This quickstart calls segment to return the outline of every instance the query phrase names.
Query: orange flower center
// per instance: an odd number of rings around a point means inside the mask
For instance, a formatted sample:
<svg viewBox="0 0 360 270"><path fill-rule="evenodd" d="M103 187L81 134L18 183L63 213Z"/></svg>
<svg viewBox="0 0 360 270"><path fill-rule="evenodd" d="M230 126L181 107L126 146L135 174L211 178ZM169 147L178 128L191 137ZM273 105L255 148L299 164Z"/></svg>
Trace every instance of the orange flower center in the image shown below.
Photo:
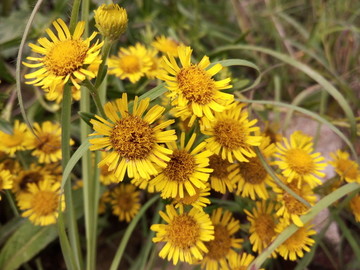
<svg viewBox="0 0 360 270"><path fill-rule="evenodd" d="M172 156L171 154L171 159L168 163L167 167L165 168L163 172L167 178L171 181L182 182L189 180L190 175L193 174L196 165L194 157L186 151L184 150L174 150Z"/></svg>
<svg viewBox="0 0 360 270"><path fill-rule="evenodd" d="M123 55L120 60L119 63L121 69L126 73L135 73L140 71L141 67L140 60L137 56L131 55Z"/></svg>
<svg viewBox="0 0 360 270"><path fill-rule="evenodd" d="M228 231L226 227L221 225L215 225L214 228L214 233L215 239L207 243L206 244L207 247L209 251L207 254L208 257L214 260L218 260L225 257L228 253L231 247L231 239Z"/></svg>
<svg viewBox="0 0 360 270"><path fill-rule="evenodd" d="M233 150L245 146L245 134L246 136L244 129L242 125L236 121L232 119L224 119L217 121L217 122L214 127L215 137L215 139L221 146L226 147Z"/></svg>
<svg viewBox="0 0 360 270"><path fill-rule="evenodd" d="M32 203L32 207L31 207L38 216L45 216L53 213L57 211L59 198L57 194L51 191L39 191L39 192L35 194L31 202Z"/></svg>
<svg viewBox="0 0 360 270"><path fill-rule="evenodd" d="M175 217L173 221L168 225L168 236L171 244L182 249L188 249L194 246L198 240L200 236L200 227L194 218L186 214L182 214L182 215Z"/></svg>

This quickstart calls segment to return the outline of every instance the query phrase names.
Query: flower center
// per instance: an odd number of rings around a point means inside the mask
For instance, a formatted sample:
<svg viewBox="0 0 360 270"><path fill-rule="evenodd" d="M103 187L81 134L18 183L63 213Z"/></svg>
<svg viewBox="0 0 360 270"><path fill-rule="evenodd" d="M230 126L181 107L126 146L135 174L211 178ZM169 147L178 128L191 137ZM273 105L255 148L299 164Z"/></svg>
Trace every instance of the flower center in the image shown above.
<svg viewBox="0 0 360 270"><path fill-rule="evenodd" d="M283 198L285 205L287 210L290 214L301 215L307 211L308 207L301 202L299 201L291 195L287 193L284 193ZM291 189L297 194L300 196L302 196L300 188L299 190L295 185L291 185ZM296 184L296 181L293 183Z"/></svg>
<svg viewBox="0 0 360 270"><path fill-rule="evenodd" d="M253 185L260 184L266 179L267 175L267 173L260 161L257 157L253 157L255 158L249 158L249 162L241 162L239 163L240 173L244 180L246 182Z"/></svg>
<svg viewBox="0 0 360 270"><path fill-rule="evenodd" d="M32 183L36 183L42 180L43 178L43 177L40 173L33 171L27 173L21 178L20 183L20 190L25 190L27 188L27 184Z"/></svg>
<svg viewBox="0 0 360 270"><path fill-rule="evenodd" d="M343 178L348 177L352 179L356 179L357 175L357 168L356 163L350 160L347 160L343 159L345 160L340 160L340 162L338 164L338 169L344 174L341 176L345 177Z"/></svg>
<svg viewBox="0 0 360 270"><path fill-rule="evenodd" d="M58 203L58 197L54 192L50 191L39 191L39 192L35 194L32 200L32 207L35 213L40 216L44 216L48 215L57 211Z"/></svg>
<svg viewBox="0 0 360 270"><path fill-rule="evenodd" d="M286 160L292 170L301 175L305 175L311 173L313 169L314 165L313 160L309 154L307 153L302 149L291 149L287 151L286 156Z"/></svg>
<svg viewBox="0 0 360 270"><path fill-rule="evenodd" d="M244 128L239 123L234 120L230 119L222 119L224 120L219 120L215 125L214 129L215 133L215 140L221 145L230 149L237 149L240 147L244 147L245 143L245 137Z"/></svg>
<svg viewBox="0 0 360 270"><path fill-rule="evenodd" d="M264 214L262 214L257 217L255 225L255 230L260 239L267 245L271 242L272 238L275 234L275 224L273 219L270 215Z"/></svg>
<svg viewBox="0 0 360 270"><path fill-rule="evenodd" d="M174 150L170 160L167 165L163 172L167 177L170 181L183 182L187 181L188 180L190 175L194 172L195 166L195 160L193 156L186 151L184 150Z"/></svg>
<svg viewBox="0 0 360 270"><path fill-rule="evenodd" d="M48 70L52 73L57 76L65 76L71 74L75 71L79 70L79 68L83 66L86 56L88 48L81 40L64 40L64 41L57 42L46 56L44 60L44 64Z"/></svg>
<svg viewBox="0 0 360 270"><path fill-rule="evenodd" d="M207 243L206 244L207 247L209 251L207 254L208 257L215 260L219 260L227 255L231 247L231 239L228 231L225 226L219 225L215 225L214 228L214 233L215 239Z"/></svg>
<svg viewBox="0 0 360 270"><path fill-rule="evenodd" d="M42 152L46 154L50 154L58 151L61 147L61 143L60 138L48 133L44 133L46 134L42 134L39 138L38 144L36 148L40 150Z"/></svg>
<svg viewBox="0 0 360 270"><path fill-rule="evenodd" d="M140 159L146 158L153 148L155 139L153 130L148 123L139 117L131 115L127 117L119 120L115 125L110 136L110 140L113 147L115 151L119 153L120 156L124 157L129 160Z"/></svg>
<svg viewBox="0 0 360 270"><path fill-rule="evenodd" d="M177 76L177 80L179 88L181 92L187 100L203 105L210 103L213 99L216 88L214 80L202 69L200 69L197 65L193 65L186 68L182 68Z"/></svg>
<svg viewBox="0 0 360 270"><path fill-rule="evenodd" d="M127 193L121 193L118 197L117 201L118 203L119 208L126 212L126 211L130 211L133 208L134 202L132 198L131 194Z"/></svg>
<svg viewBox="0 0 360 270"><path fill-rule="evenodd" d="M209 167L213 169L213 171L211 174L211 176L221 179L227 178L229 174L228 169L228 167L232 164L227 160L222 159L219 155L211 155L209 159Z"/></svg>
<svg viewBox="0 0 360 270"><path fill-rule="evenodd" d="M119 61L120 68L126 73L134 73L139 72L141 68L140 63L140 61L138 57L133 55L125 55L121 57L121 61Z"/></svg>
<svg viewBox="0 0 360 270"><path fill-rule="evenodd" d="M176 247L180 247L182 249L188 249L194 246L198 240L200 236L200 227L198 223L194 219L194 218L186 214L184 214L175 217L173 221L169 224L168 228L168 234L170 242Z"/></svg>

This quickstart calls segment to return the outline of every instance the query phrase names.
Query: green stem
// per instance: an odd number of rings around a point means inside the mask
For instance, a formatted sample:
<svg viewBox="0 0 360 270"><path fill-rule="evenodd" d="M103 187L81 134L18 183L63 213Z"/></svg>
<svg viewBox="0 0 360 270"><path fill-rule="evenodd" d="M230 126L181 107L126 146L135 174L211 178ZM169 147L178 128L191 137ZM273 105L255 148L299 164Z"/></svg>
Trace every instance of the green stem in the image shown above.
<svg viewBox="0 0 360 270"><path fill-rule="evenodd" d="M72 188L71 181L67 178L64 189L66 206L67 210L66 213L66 217L67 227L69 231L70 241L72 249L75 254L76 263L78 268L82 269L82 260L80 244L77 225L76 220L76 216L72 196ZM63 101L61 115L61 121L62 131L61 135L62 163L62 167L64 171L70 158L70 143L69 145L70 137L71 99L71 89L70 85L66 84L64 88L63 95Z"/></svg>
<svg viewBox="0 0 360 270"><path fill-rule="evenodd" d="M9 190L5 190L5 192L7 199L14 214L14 215L18 217L19 216L19 212L14 199L12 195Z"/></svg>
<svg viewBox="0 0 360 270"><path fill-rule="evenodd" d="M342 197L351 192L355 190L360 188L360 183L350 183L343 186L321 199L317 204L312 207L308 213L300 217L300 218L304 224L309 222L324 209L328 207ZM273 251L277 248L293 234L299 229L299 228L293 224L289 226L281 233L277 237L251 264L248 269L252 270L256 270L260 268L266 259L270 256Z"/></svg>
<svg viewBox="0 0 360 270"><path fill-rule="evenodd" d="M153 197L149 200L143 206L128 226L117 250L115 256L111 265L110 270L117 270L126 247L132 233L140 219L145 213L145 212L155 201L159 199L159 195Z"/></svg>
<svg viewBox="0 0 360 270"><path fill-rule="evenodd" d="M104 119L105 117L106 119L106 115L101 102L100 97L97 90L91 82L87 79L84 82L84 84L88 89L89 90L92 97L94 101L98 111Z"/></svg>
<svg viewBox="0 0 360 270"><path fill-rule="evenodd" d="M78 16L80 7L81 0L74 0L72 7L70 22L70 27L69 25L70 31L70 33L74 33L78 20Z"/></svg>
<svg viewBox="0 0 360 270"><path fill-rule="evenodd" d="M102 48L102 55L101 59L102 61L99 67L99 68L95 83L95 88L97 89L100 85L102 82L104 78L104 72L106 72L107 66L106 67L107 60L111 47L113 43L107 38L105 38L103 47Z"/></svg>

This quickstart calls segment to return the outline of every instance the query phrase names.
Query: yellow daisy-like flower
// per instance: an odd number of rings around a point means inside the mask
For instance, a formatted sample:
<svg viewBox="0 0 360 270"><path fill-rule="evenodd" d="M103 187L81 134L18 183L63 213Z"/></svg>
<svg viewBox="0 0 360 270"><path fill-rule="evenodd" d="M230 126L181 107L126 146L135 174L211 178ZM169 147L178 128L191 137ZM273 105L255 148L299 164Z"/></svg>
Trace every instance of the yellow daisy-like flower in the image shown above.
<svg viewBox="0 0 360 270"><path fill-rule="evenodd" d="M213 171L210 175L210 180L211 188L216 191L221 193L224 194L228 191L231 192L233 191L235 186L236 186L236 178L230 176L232 171L230 167L232 165L228 160L224 159L222 159L219 155L213 154L214 155L210 156L210 160L209 167L214 170Z"/></svg>
<svg viewBox="0 0 360 270"><path fill-rule="evenodd" d="M154 193L156 190L155 191L155 187L151 182L151 180L156 176L152 176L150 179L140 178L135 178L131 179L131 183L141 189L145 190L150 193ZM163 169L159 167L155 165L154 165L156 169L156 170L160 171Z"/></svg>
<svg viewBox="0 0 360 270"><path fill-rule="evenodd" d="M173 264L176 265L178 261L190 263L203 259L203 253L209 252L204 243L214 239L214 228L208 214L196 208L192 208L189 212L184 212L183 206L176 211L173 205L166 205L166 213L161 211L159 212L160 216L164 219L167 224L153 224L150 229L156 232L156 236L153 238L153 242L164 242L166 243L158 255L163 259L167 258L168 261L172 260Z"/></svg>
<svg viewBox="0 0 360 270"><path fill-rule="evenodd" d="M7 154L13 157L16 151L20 151L27 150L28 148L28 142L30 138L30 135L27 129L27 127L25 123L20 123L20 121L19 120L15 120L12 132L11 133L7 133L1 130L0 131L0 140L1 142L0 147L0 151L2 151Z"/></svg>
<svg viewBox="0 0 360 270"><path fill-rule="evenodd" d="M114 75L123 80L128 78L132 84L140 80L152 67L152 62L147 50L144 45L136 42L135 46L131 46L127 48L120 48L117 56L111 56L108 60L108 66L109 68L108 73Z"/></svg>
<svg viewBox="0 0 360 270"><path fill-rule="evenodd" d="M266 203L266 201L258 201L252 211L244 210L250 223L250 227L249 231L250 235L249 239L252 246L252 250L255 252L260 253L270 244L273 239L277 234L275 230L277 222L277 218L275 214L274 207L274 203ZM277 256L273 252L272 256Z"/></svg>
<svg viewBox="0 0 360 270"><path fill-rule="evenodd" d="M114 103L108 102L104 109L108 120L96 115L96 119L91 120L95 132L89 136L96 137L89 140L91 144L90 150L104 149L111 152L97 165L99 166L108 165L108 170L112 171L114 170L117 181L123 181L126 171L129 178L144 178L149 179L151 175L155 175L159 173L154 164L161 168L166 167L172 153L172 151L159 144L175 141L177 138L174 130L161 131L174 122L174 120L168 120L157 125L154 124L161 116L165 109L158 105L153 106L143 117L143 115L149 106L150 99L140 100L135 96L132 113L129 112L127 95L124 93L121 99L117 99Z"/></svg>
<svg viewBox="0 0 360 270"><path fill-rule="evenodd" d="M174 56L163 57L163 67L166 72L158 74L160 79L165 81L170 92L168 96L173 99L172 105L176 107L180 108L179 115L174 115L177 117L181 115L183 109L191 112L191 119L189 123L193 123L196 117L205 117L211 121L215 120L214 112L221 112L226 109L226 105L232 102L234 98L233 94L224 93L220 91L231 87L229 78L218 81L213 80L213 76L219 72L222 68L222 64L216 64L209 69L210 63L208 56L204 56L198 64L191 64L191 59L192 49L189 47L179 47L178 50L181 67L179 67Z"/></svg>
<svg viewBox="0 0 360 270"><path fill-rule="evenodd" d="M207 130L201 131L205 134L211 137L205 140L208 142L207 148L215 154L220 155L222 159L227 159L230 163L234 163L234 158L241 162L249 162L248 158L256 157L256 155L251 146L259 146L261 142L262 138L261 136L251 135L252 132L259 131L259 127L253 126L257 121L256 119L249 121L247 111L242 110L244 105L237 102L227 110L215 114L216 119L211 123L211 127Z"/></svg>
<svg viewBox="0 0 360 270"><path fill-rule="evenodd" d="M178 47L183 46L184 46L184 44L176 41L168 37L166 37L163 35L156 37L155 41L152 42L151 45L163 53L174 57L178 57Z"/></svg>
<svg viewBox="0 0 360 270"><path fill-rule="evenodd" d="M19 194L28 192L28 184L32 183L36 183L37 184L42 181L52 182L56 182L56 178L50 171L43 167L34 164L30 164L30 167L27 169L23 169L19 171L17 175L15 175L14 180L12 191L16 194Z"/></svg>
<svg viewBox="0 0 360 270"><path fill-rule="evenodd" d="M239 221L234 219L230 211L225 211L221 208L217 208L219 209L214 210L211 216L211 220L214 226L214 233L215 239L204 244L209 250L204 256L204 258L201 263L201 268L208 270L217 270L221 267L225 269L228 264L226 259L232 254L236 254L233 248L241 248L242 239L234 237L234 234L240 230L240 225Z"/></svg>
<svg viewBox="0 0 360 270"><path fill-rule="evenodd" d="M9 170L5 169L3 164L0 163L0 191L7 189L11 189L13 185L13 177ZM1 194L0 196L0 201L1 199Z"/></svg>
<svg viewBox="0 0 360 270"><path fill-rule="evenodd" d="M273 162L282 170L282 174L286 177L287 181L292 182L294 178L299 180L298 184L300 185L304 179L312 188L323 183L317 177L324 177L326 173L320 172L326 167L326 163L321 163L324 159L320 153L313 153L313 142L309 140L310 137L299 132L295 132L290 136L290 140L283 138L283 144L277 143L277 152L273 155L279 159Z"/></svg>
<svg viewBox="0 0 360 270"><path fill-rule="evenodd" d="M63 98L63 94L64 86L62 85L57 85L53 91L49 92L48 89L44 89L46 93L45 94L45 98L50 101L54 101L58 104L60 104ZM79 101L81 96L81 92L79 87L79 89L74 86L72 86L71 89L72 98L77 101Z"/></svg>
<svg viewBox="0 0 360 270"><path fill-rule="evenodd" d="M131 184L121 184L110 191L110 201L112 208L113 214L118 216L120 221L130 222L138 212L141 207L140 200L140 192L136 191L136 187Z"/></svg>
<svg viewBox="0 0 360 270"><path fill-rule="evenodd" d="M316 231L311 229L312 225L307 224L300 228L277 248L276 250L285 260L289 260L294 261L298 258L304 257L304 251L309 252L311 247L316 241L308 236L316 235ZM276 229L277 233L281 233L288 225L286 222L284 223L279 223Z"/></svg>
<svg viewBox="0 0 360 270"><path fill-rule="evenodd" d="M122 33L124 33L127 27L128 23L128 18L127 13L125 9L116 4L110 3L112 4L103 4L94 11L94 18L96 23L95 25L99 31L102 35L109 38L109 39L114 41L120 37Z"/></svg>
<svg viewBox="0 0 360 270"><path fill-rule="evenodd" d="M109 166L106 164L105 164L100 167L100 182L104 185L109 185L114 184L119 182L119 180L118 182L114 173L114 171L109 171Z"/></svg>
<svg viewBox="0 0 360 270"><path fill-rule="evenodd" d="M304 225L299 216L303 215L307 213L309 209L309 207L305 205L294 197L280 188L274 187L274 191L278 193L277 200L279 202L283 205L277 210L276 215L280 217L283 217L285 221L292 222L297 226L301 227ZM294 180L290 183L287 183L287 186L298 195L308 202L310 205L314 205L316 201L316 198L314 193L308 184L304 182L299 188L298 180Z"/></svg>
<svg viewBox="0 0 360 270"><path fill-rule="evenodd" d="M355 217L355 220L358 222L360 222L360 196L358 193L356 196L351 199L350 204L350 208Z"/></svg>
<svg viewBox="0 0 360 270"><path fill-rule="evenodd" d="M23 217L27 217L33 224L37 225L44 226L56 223L58 215L59 205L60 204L62 212L65 208L65 201L63 195L60 195L60 183L56 182L46 181L47 180L36 183L28 183L28 193L22 193L17 197L18 201L19 208L24 211L22 214Z"/></svg>
<svg viewBox="0 0 360 270"><path fill-rule="evenodd" d="M255 258L253 255L244 252L240 254L234 253L229 256L229 262L230 270L247 270L249 265L252 263ZM229 268L222 268L219 270L229 270ZM258 270L265 270L262 268Z"/></svg>
<svg viewBox="0 0 360 270"><path fill-rule="evenodd" d="M40 127L39 123L34 123L34 131L37 136L36 138L34 135L29 143L30 148L33 149L32 155L38 158L38 163L52 163L60 161L62 159L61 144L61 127L59 123L53 123L49 121L44 121ZM75 144L71 139L69 142L70 145Z"/></svg>
<svg viewBox="0 0 360 270"><path fill-rule="evenodd" d="M210 194L210 188L208 184L205 189L203 189L195 188L195 194L191 196L185 191L185 194L183 198L180 198L178 195L177 197L173 199L172 203L175 204L175 208L178 208L183 205L190 205L201 210L212 202L207 198Z"/></svg>
<svg viewBox="0 0 360 270"><path fill-rule="evenodd" d="M334 161L329 161L329 165L330 163L334 168L336 172L341 178L343 180L350 183L353 182L359 182L360 184L360 172L359 165L354 161L350 159L350 157L349 153L345 151L337 150L336 153L332 153L330 154L333 160Z"/></svg>
<svg viewBox="0 0 360 270"><path fill-rule="evenodd" d="M79 82L83 81L87 78L94 78L97 74L88 70L87 66L91 64L96 60L101 48L103 44L96 41L95 45L90 45L91 40L93 40L97 34L96 32L92 33L90 37L84 40L81 37L85 29L85 21L78 22L73 34L71 34L68 27L62 19L58 19L52 23L57 32L57 37L49 27L46 31L51 40L44 37L37 40L40 46L30 43L29 45L34 52L43 55L42 57L27 57L27 59L36 63L31 64L23 62L24 65L31 68L41 68L34 72L25 75L25 79L31 79L27 83L47 89L51 92L59 85L64 85L70 80L76 88L80 88Z"/></svg>
<svg viewBox="0 0 360 270"><path fill-rule="evenodd" d="M268 199L269 195L267 190L267 186L273 186L273 181L271 177L267 172L260 161L259 157L250 157L248 162L240 162L235 164L230 167L233 170L229 177L236 180L237 186L236 194L243 197L249 197L254 200L258 197L264 200ZM268 159L272 156L275 151L275 145L271 143L269 137L263 137L263 138L259 147L264 157Z"/></svg>
<svg viewBox="0 0 360 270"><path fill-rule="evenodd" d="M203 189L206 188L206 183L212 170L212 169L206 167L209 165L209 157L212 153L203 149L205 149L206 145L204 141L191 150L197 134L193 134L185 146L185 133L182 133L180 140L180 149L175 142L167 145L173 152L167 164L166 168L151 180L151 184L155 185L156 190L160 192L163 198L174 198L178 197L183 198L185 197L185 191L190 197L196 194L195 188Z"/></svg>

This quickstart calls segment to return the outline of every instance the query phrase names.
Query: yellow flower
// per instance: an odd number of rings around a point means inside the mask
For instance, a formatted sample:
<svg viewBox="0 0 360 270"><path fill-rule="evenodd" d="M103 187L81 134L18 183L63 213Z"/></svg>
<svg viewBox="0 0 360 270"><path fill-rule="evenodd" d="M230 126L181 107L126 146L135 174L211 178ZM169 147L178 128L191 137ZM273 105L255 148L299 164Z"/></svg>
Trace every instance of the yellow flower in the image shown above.
<svg viewBox="0 0 360 270"><path fill-rule="evenodd" d="M5 169L3 164L0 163L0 191L7 189L11 189L13 185L13 177L9 170ZM1 194L0 196L0 201L1 199Z"/></svg>
<svg viewBox="0 0 360 270"><path fill-rule="evenodd" d="M121 34L125 32L128 24L128 18L126 10L117 4L103 4L94 11L95 25L99 31L102 35L109 38L109 39L114 41L119 38Z"/></svg>
<svg viewBox="0 0 360 270"><path fill-rule="evenodd" d="M250 227L249 231L250 235L249 239L252 246L252 250L255 252L261 253L271 242L276 235L275 229L277 221L274 210L274 204L270 202L271 203L266 203L266 201L262 201L260 202L256 202L256 207L253 208L251 212L245 209L245 211L247 218L250 223ZM272 256L277 256L273 252Z"/></svg>
<svg viewBox="0 0 360 270"><path fill-rule="evenodd" d="M173 205L166 205L166 213L160 211L160 216L164 219L167 224L153 224L150 229L156 232L156 236L153 238L153 242L165 242L165 244L158 255L163 259L172 260L175 266L178 262L178 261L190 263L203 259L203 253L209 252L204 243L214 239L214 228L208 214L196 208L192 208L189 212L184 212L183 206L176 211Z"/></svg>
<svg viewBox="0 0 360 270"><path fill-rule="evenodd" d="M63 19L58 19L52 23L57 32L57 37L49 27L46 31L51 40L44 37L37 40L40 46L33 44L29 44L33 51L43 56L41 57L27 57L27 59L36 63L32 64L23 62L24 65L31 68L41 68L36 71L25 75L25 79L32 79L26 84L33 84L49 90L50 92L54 91L57 86L64 85L70 80L76 88L80 88L79 82L85 81L86 77L91 78L95 77L96 73L88 70L86 66L91 64L96 60L103 43L96 42L92 47L89 42L94 39L96 35L95 31L89 38L83 40L81 37L85 29L85 22L83 21L78 23L73 34L71 34Z"/></svg>
<svg viewBox="0 0 360 270"><path fill-rule="evenodd" d="M28 192L28 184L32 183L36 183L37 184L42 181L52 182L56 182L56 178L50 171L43 167L34 164L30 164L30 166L28 169L24 169L20 170L14 178L14 182L12 190L15 194L19 194Z"/></svg>
<svg viewBox="0 0 360 270"><path fill-rule="evenodd" d="M110 201L112 208L113 214L118 216L120 221L130 222L138 212L141 207L140 200L140 192L136 191L136 187L131 184L121 184L110 191Z"/></svg>
<svg viewBox="0 0 360 270"><path fill-rule="evenodd" d="M178 57L178 47L183 46L185 45L183 44L163 35L156 37L155 41L152 42L151 45L163 53L174 57Z"/></svg>
<svg viewBox="0 0 360 270"><path fill-rule="evenodd" d="M190 205L201 210L212 202L206 197L210 195L210 188L208 184L205 189L195 188L195 194L191 196L185 191L184 197L182 198L181 199L178 195L177 197L173 199L172 203L175 204L175 208L177 208L181 206Z"/></svg>
<svg viewBox="0 0 360 270"><path fill-rule="evenodd" d="M57 217L58 217L59 203L60 203L62 212L65 208L65 204L64 197L60 195L60 183L56 182L54 183L50 181L45 180L38 183L28 183L28 193L22 193L17 197L18 201L19 208L24 211L22 214L23 217L28 217L31 222L36 225L44 226L56 223Z"/></svg>
<svg viewBox="0 0 360 270"><path fill-rule="evenodd" d="M247 162L241 162L234 164L229 168L232 169L232 173L230 174L230 178L236 180L234 181L238 183L237 187L236 194L245 197L249 197L254 200L258 197L264 200L268 199L269 195L267 190L267 186L273 186L273 181L271 177L267 172L260 161L259 157L250 157ZM268 159L272 156L275 151L275 145L270 142L270 137L263 137L263 138L259 147L264 157Z"/></svg>
<svg viewBox="0 0 360 270"><path fill-rule="evenodd" d="M54 101L58 104L60 104L63 98L63 95L64 85L57 85L50 93L48 89L44 89L45 93L45 98L50 101ZM74 86L72 86L71 89L72 98L77 101L79 101L81 96L81 92L80 89L79 89Z"/></svg>
<svg viewBox="0 0 360 270"><path fill-rule="evenodd" d="M210 121L214 121L214 112L221 112L225 110L227 104L231 103L234 98L232 94L224 93L220 90L231 88L230 81L230 77L219 81L214 81L213 76L219 72L222 68L221 64L216 64L209 69L210 63L208 56L204 56L198 64L191 64L191 59L192 49L189 47L179 47L178 50L181 67L179 67L174 56L163 57L163 67L165 72L159 73L159 79L165 81L169 90L168 96L173 99L172 103L177 109L176 117L180 116L187 111L190 117L189 125L190 127L196 118L206 117Z"/></svg>
<svg viewBox="0 0 360 270"><path fill-rule="evenodd" d="M235 253L230 255L229 258L229 262L230 270L247 270L249 265L252 263L255 258L253 255L242 252L244 253L239 254ZM222 268L219 270L229 270L229 268ZM258 270L265 270L262 268Z"/></svg>
<svg viewBox="0 0 360 270"><path fill-rule="evenodd" d="M236 185L236 178L230 176L232 171L230 168L231 164L228 160L224 159L222 159L219 155L213 154L214 155L210 156L210 160L209 167L214 170L213 171L210 175L210 180L211 188L214 190L223 194L227 193L227 189L231 193Z"/></svg>
<svg viewBox="0 0 360 270"><path fill-rule="evenodd" d="M217 270L221 267L225 268L228 264L226 259L233 254L237 253L233 250L236 248L241 248L242 239L234 237L234 234L240 230L240 225L239 221L234 219L230 211L225 211L221 208L217 208L219 209L214 210L211 216L211 220L214 226L214 239L204 244L208 248L208 252L205 255L201 263L201 268L208 270Z"/></svg>
<svg viewBox="0 0 360 270"><path fill-rule="evenodd" d="M209 173L213 171L209 167L208 169L210 152L205 150L206 144L204 141L191 150L197 134L193 134L185 146L185 133L182 133L180 140L180 147L179 149L175 142L167 145L173 152L168 162L167 160L167 165L150 183L154 185L157 191L161 192L161 196L164 198L175 198L177 197L184 198L186 191L189 196L192 196L196 194L195 188L203 189L206 188L206 183L209 177Z"/></svg>
<svg viewBox="0 0 360 270"><path fill-rule="evenodd" d="M334 168L336 172L341 178L343 180L350 183L353 182L359 182L360 184L360 172L359 165L354 161L349 158L350 156L348 152L337 150L336 153L332 153L330 154L333 159L333 161L329 161L329 165L330 163Z"/></svg>
<svg viewBox="0 0 360 270"><path fill-rule="evenodd" d="M7 133L1 130L0 131L0 140L1 142L0 147L0 151L2 151L7 154L13 157L16 151L20 151L27 150L28 148L28 143L30 136L25 123L20 123L19 120L15 120L12 132Z"/></svg>
<svg viewBox="0 0 360 270"><path fill-rule="evenodd" d="M131 46L127 48L120 48L117 56L111 56L108 60L108 66L109 68L108 73L114 75L119 78L123 80L127 78L132 83L134 83L141 79L151 69L153 64L146 48L141 43L136 43L136 46Z"/></svg>
<svg viewBox="0 0 360 270"><path fill-rule="evenodd" d="M251 133L259 130L259 128L253 125L258 121L256 119L249 121L247 111L242 110L243 104L237 103L221 113L215 113L215 120L211 123L211 127L207 130L201 131L205 134L211 137L205 140L208 142L207 148L215 154L220 155L222 159L227 159L230 163L234 163L234 158L241 162L249 162L248 158L255 157L256 155L251 146L259 146L262 138L261 136L251 135Z"/></svg>
<svg viewBox="0 0 360 270"><path fill-rule="evenodd" d="M300 228L278 247L276 250L285 260L289 260L294 261L298 258L304 257L304 251L309 252L311 246L316 242L312 238L308 237L316 234L316 231L311 229L312 225L307 224ZM276 229L277 233L281 232L288 226L287 223L279 223Z"/></svg>
<svg viewBox="0 0 360 270"><path fill-rule="evenodd" d="M89 136L96 137L89 140L91 144L90 150L104 149L110 153L97 165L101 168L104 164L108 165L108 170L114 171L118 182L123 181L126 171L129 178L144 178L149 179L151 175L155 175L159 173L154 164L162 168L167 166L166 162L170 160L169 156L173 152L159 144L163 143L175 141L177 137L174 130L161 131L174 122L173 120L169 120L157 125L153 123L160 118L165 109L158 105L153 106L143 117L143 115L149 106L150 99L140 100L135 96L132 113L129 112L127 95L124 93L121 99L117 99L114 103L108 102L104 109L108 120L96 115L96 119L91 120L95 132Z"/></svg>
<svg viewBox="0 0 360 270"><path fill-rule="evenodd" d="M274 187L274 191L278 193L277 200L279 202L283 205L277 210L276 215L280 217L283 217L285 221L292 222L298 227L302 227L304 223L300 220L300 216L305 214L309 211L309 207L305 205L294 197L280 188ZM308 202L310 205L314 205L316 198L314 193L310 187L306 182L299 187L298 180L294 180L290 183L287 183L287 186L298 195Z"/></svg>
<svg viewBox="0 0 360 270"><path fill-rule="evenodd" d="M53 123L49 121L44 121L40 127L39 123L34 123L34 131L37 137L33 136L29 144L30 148L33 149L32 155L38 158L38 163L51 163L59 161L62 159L61 146L61 127L59 123ZM74 143L71 139L69 142L70 146Z"/></svg>
<svg viewBox="0 0 360 270"><path fill-rule="evenodd" d="M282 170L282 173L286 178L288 182L292 182L295 178L299 180L298 184L300 185L304 179L312 188L323 183L316 177L324 177L326 173L320 172L326 167L326 163L321 163L324 159L320 153L313 153L313 143L310 137L299 132L294 132L290 137L290 142L287 138L283 138L283 144L277 143L277 151L274 156L280 159L273 162Z"/></svg>
<svg viewBox="0 0 360 270"><path fill-rule="evenodd" d="M353 213L355 217L355 220L358 222L360 222L360 196L358 193L356 196L351 199L350 204L350 208Z"/></svg>
<svg viewBox="0 0 360 270"><path fill-rule="evenodd" d="M117 179L114 173L114 171L110 171L109 169L109 165L105 164L103 164L100 168L100 182L104 185L110 185L116 183L118 183ZM102 159L106 158L106 156L110 153L104 152L102 152L101 155Z"/></svg>
<svg viewBox="0 0 360 270"><path fill-rule="evenodd" d="M147 54L150 59L151 64L150 67L150 68L145 74L149 79L153 79L157 77L160 71L160 60L157 56L157 50L153 49L147 49Z"/></svg>

